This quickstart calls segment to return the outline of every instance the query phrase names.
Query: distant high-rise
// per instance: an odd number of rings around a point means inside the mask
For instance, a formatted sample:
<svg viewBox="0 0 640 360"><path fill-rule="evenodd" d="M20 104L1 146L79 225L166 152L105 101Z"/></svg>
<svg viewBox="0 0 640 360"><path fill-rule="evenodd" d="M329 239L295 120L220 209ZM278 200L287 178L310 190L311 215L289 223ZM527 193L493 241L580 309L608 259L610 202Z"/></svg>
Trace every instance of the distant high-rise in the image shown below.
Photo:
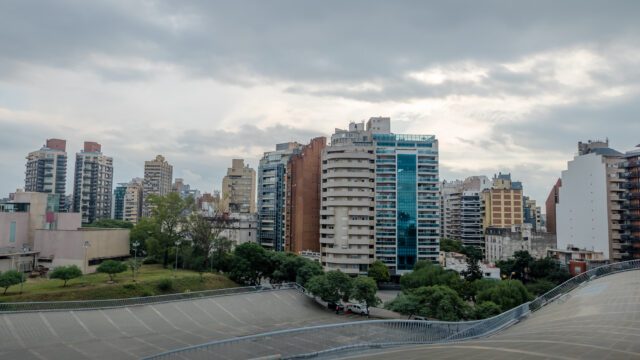
<svg viewBox="0 0 640 360"><path fill-rule="evenodd" d="M82 222L88 224L93 222L98 219L111 217L112 195L113 167L113 159L102 154L100 144L93 142L85 142L83 151L76 153L75 173L73 199L73 211L82 213Z"/></svg>
<svg viewBox="0 0 640 360"><path fill-rule="evenodd" d="M115 188L113 192L113 218L117 220L124 220L124 210L125 196L127 187L127 183L120 183Z"/></svg>
<svg viewBox="0 0 640 360"><path fill-rule="evenodd" d="M141 215L142 197L142 186L143 180L140 178L135 178L127 183L120 183L114 190L114 203L113 214L114 219L121 220L136 224Z"/></svg>
<svg viewBox="0 0 640 360"><path fill-rule="evenodd" d="M626 152L624 156L624 160L620 165L625 171L620 175L627 180L622 186L628 190L620 196L625 200L621 206L624 211L622 215L623 223L621 226L623 233L621 236L621 250L623 259L640 259L640 144L636 149Z"/></svg>
<svg viewBox="0 0 640 360"><path fill-rule="evenodd" d="M619 261L625 257L621 247L623 205L625 189L621 186L626 180L620 176L623 171L619 166L623 159L623 154L608 147L608 142L596 141L591 141L578 144L579 155L568 163L568 168L562 172L562 184L559 190L559 201L556 207L556 224L558 247L565 250L568 245L598 251L602 251L607 259Z"/></svg>
<svg viewBox="0 0 640 360"><path fill-rule="evenodd" d="M304 146L299 154L293 154L286 167L285 206L285 250L300 254L304 251L320 252L320 228L319 217L321 202L321 159L323 150L326 146L326 137L318 137L311 140L309 144Z"/></svg>
<svg viewBox="0 0 640 360"><path fill-rule="evenodd" d="M59 194L59 209L65 209L67 157L66 148L66 140L56 139L47 139L45 145L39 150L29 153L27 157L25 183L25 192L38 192Z"/></svg>
<svg viewBox="0 0 640 360"><path fill-rule="evenodd" d="M149 217L152 209L151 205L147 203L147 199L150 194L165 196L171 191L172 185L173 167L165 159L162 155L157 155L155 160L145 161L143 191L143 205L142 216Z"/></svg>
<svg viewBox="0 0 640 360"><path fill-rule="evenodd" d="M232 167L227 169L227 173L222 182L222 197L223 211L229 213L255 213L256 174L255 170L244 164L244 159L232 159Z"/></svg>
<svg viewBox="0 0 640 360"><path fill-rule="evenodd" d="M258 228L258 241L264 248L277 251L284 251L283 239L284 235L284 216L283 212L284 202L284 191L286 171L286 166L291 156L295 153L299 153L302 145L295 142L276 144L276 150L271 152L265 152L259 164L258 177L258 213L259 217Z"/></svg>
<svg viewBox="0 0 640 360"><path fill-rule="evenodd" d="M551 233L556 234L556 205L559 201L559 188L561 187L562 183L561 179L558 179L556 183L553 187L545 203L546 211L546 226L547 232Z"/></svg>
<svg viewBox="0 0 640 360"><path fill-rule="evenodd" d="M523 190L521 182L511 181L511 174L503 174L501 173L493 177L493 183L491 188L483 191L483 199L485 206L485 215L483 228L491 227L504 228L509 228L513 225L523 224Z"/></svg>

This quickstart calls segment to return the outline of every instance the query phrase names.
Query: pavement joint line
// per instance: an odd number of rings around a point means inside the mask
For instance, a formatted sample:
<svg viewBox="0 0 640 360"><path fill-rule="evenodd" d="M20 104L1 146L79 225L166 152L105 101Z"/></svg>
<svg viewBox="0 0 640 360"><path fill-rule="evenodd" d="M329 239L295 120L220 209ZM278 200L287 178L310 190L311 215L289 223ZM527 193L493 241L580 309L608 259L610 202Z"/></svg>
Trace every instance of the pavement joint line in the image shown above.
<svg viewBox="0 0 640 360"><path fill-rule="evenodd" d="M105 312L101 309L98 311L106 318L109 323L117 329L120 333L121 334L127 337L129 336L127 332L121 329Z"/></svg>
<svg viewBox="0 0 640 360"><path fill-rule="evenodd" d="M48 359L36 351L32 348L29 348L27 351L39 359L43 360L47 360Z"/></svg>
<svg viewBox="0 0 640 360"><path fill-rule="evenodd" d="M206 329L207 328L202 325L191 316L179 307L174 304L172 304L172 307L182 314L191 321L198 327L202 329Z"/></svg>
<svg viewBox="0 0 640 360"><path fill-rule="evenodd" d="M80 319L74 311L70 311L70 313L72 316L80 325L86 332L88 334L92 337L95 338L99 338L91 331L89 329Z"/></svg>
<svg viewBox="0 0 640 360"><path fill-rule="evenodd" d="M134 318L141 324L149 331L153 333L156 333L156 331L155 331L151 328L134 314L131 310L132 309L127 308L126 310L130 313L133 318Z"/></svg>
<svg viewBox="0 0 640 360"><path fill-rule="evenodd" d="M17 330L10 320L9 317L4 317L7 325L10 330L11 333L18 343L22 348L26 348L26 346L22 339L18 336L17 331Z"/></svg>
<svg viewBox="0 0 640 360"><path fill-rule="evenodd" d="M39 313L39 316L45 325L52 334L56 337L60 338L60 337L50 323L46 317L43 313Z"/></svg>
<svg viewBox="0 0 640 360"><path fill-rule="evenodd" d="M573 345L575 346L592 348L602 350L618 352L626 354L638 356L638 352L631 352L623 350L619 350L614 348L595 345L589 344L570 342L565 341L543 340L532 340L520 339L516 340L504 339L496 339L492 339L474 340L474 342L487 343L493 342L516 343L543 343L554 344Z"/></svg>
<svg viewBox="0 0 640 360"><path fill-rule="evenodd" d="M250 325L245 322L242 321L226 309L221 305L218 303L214 301L212 301L212 302L226 313L231 316L231 317L237 321L242 324L248 325Z"/></svg>

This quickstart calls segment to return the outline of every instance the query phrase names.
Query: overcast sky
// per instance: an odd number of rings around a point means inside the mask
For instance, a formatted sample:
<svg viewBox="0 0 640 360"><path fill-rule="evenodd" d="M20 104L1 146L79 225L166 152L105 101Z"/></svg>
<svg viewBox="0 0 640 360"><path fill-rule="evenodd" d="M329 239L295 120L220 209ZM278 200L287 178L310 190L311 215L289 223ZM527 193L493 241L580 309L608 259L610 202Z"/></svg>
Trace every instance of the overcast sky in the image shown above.
<svg viewBox="0 0 640 360"><path fill-rule="evenodd" d="M221 180L234 157L244 158L255 168L263 152L274 149L276 143L290 141L307 142L314 136L330 136L334 129L375 116L390 116L394 133L434 134L439 139L441 180L511 171L514 179L523 181L525 192L543 204L553 183L577 150L577 141L609 138L611 147L625 152L640 142L640 1L632 1L306 1L2 1L0 9L0 198L24 185L25 155L41 147L47 138L66 138L69 157L67 193L72 193L74 155L85 140L102 143L103 153L114 157L114 184L143 174L144 161L161 154L174 166L174 175L205 192L221 188Z"/></svg>

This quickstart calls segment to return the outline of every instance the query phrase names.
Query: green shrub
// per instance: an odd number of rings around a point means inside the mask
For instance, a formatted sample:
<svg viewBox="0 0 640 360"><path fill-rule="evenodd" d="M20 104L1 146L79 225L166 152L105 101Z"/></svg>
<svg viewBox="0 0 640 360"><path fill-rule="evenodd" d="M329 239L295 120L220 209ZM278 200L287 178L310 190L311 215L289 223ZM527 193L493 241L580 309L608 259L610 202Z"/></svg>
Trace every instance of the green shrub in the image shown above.
<svg viewBox="0 0 640 360"><path fill-rule="evenodd" d="M0 287L5 289L3 294L6 294L7 289L11 286L21 283L23 279L23 274L16 270L9 270L0 274Z"/></svg>
<svg viewBox="0 0 640 360"><path fill-rule="evenodd" d="M110 280L113 281L116 274L123 272L127 270L127 266L123 263L119 261L111 260L106 260L99 265L96 271L102 273L106 273L110 276Z"/></svg>
<svg viewBox="0 0 640 360"><path fill-rule="evenodd" d="M151 290L147 289L144 289L141 294L141 298L142 297L154 296L154 294Z"/></svg>
<svg viewBox="0 0 640 360"><path fill-rule="evenodd" d="M173 280L168 278L164 278L166 279L162 279L158 282L157 286L159 290L164 292L169 291L173 289Z"/></svg>
<svg viewBox="0 0 640 360"><path fill-rule="evenodd" d="M137 289L137 284L135 283L127 283L122 286L123 288L129 290L133 290Z"/></svg>
<svg viewBox="0 0 640 360"><path fill-rule="evenodd" d="M63 287L67 286L66 285L68 280L82 276L82 272L78 266L74 265L67 266L59 266L54 269L49 278L56 279L60 279L64 281Z"/></svg>
<svg viewBox="0 0 640 360"><path fill-rule="evenodd" d="M155 257L151 256L149 256L145 258L144 257L143 264L157 264L158 262L158 261Z"/></svg>

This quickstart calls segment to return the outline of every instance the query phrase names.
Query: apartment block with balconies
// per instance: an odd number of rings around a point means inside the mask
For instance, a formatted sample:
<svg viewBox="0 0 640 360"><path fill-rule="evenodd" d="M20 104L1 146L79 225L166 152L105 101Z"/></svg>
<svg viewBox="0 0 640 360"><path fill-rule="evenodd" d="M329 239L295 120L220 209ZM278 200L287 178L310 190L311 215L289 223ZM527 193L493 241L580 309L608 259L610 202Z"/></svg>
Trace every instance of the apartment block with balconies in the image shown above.
<svg viewBox="0 0 640 360"><path fill-rule="evenodd" d="M65 207L67 160L66 145L66 140L54 139L47 139L45 144L41 149L28 154L27 158L25 177L25 192L40 192L45 193L58 194L60 201L59 205L60 209L64 209Z"/></svg>
<svg viewBox="0 0 640 360"><path fill-rule="evenodd" d="M80 212L82 216L82 224L89 224L100 218L111 218L113 175L113 159L102 154L100 144L92 142L85 142L83 151L76 153L75 176L74 181L73 204L74 212Z"/></svg>

